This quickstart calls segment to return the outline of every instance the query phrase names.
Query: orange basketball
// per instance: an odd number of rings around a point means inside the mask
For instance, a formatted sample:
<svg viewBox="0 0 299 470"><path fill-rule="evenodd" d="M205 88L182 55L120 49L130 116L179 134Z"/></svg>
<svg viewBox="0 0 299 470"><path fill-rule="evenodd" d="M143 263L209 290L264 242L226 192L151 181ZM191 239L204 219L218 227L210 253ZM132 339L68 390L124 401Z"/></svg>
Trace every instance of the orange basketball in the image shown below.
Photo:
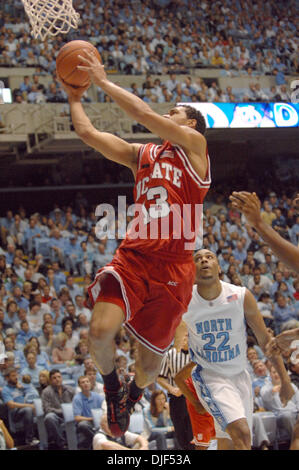
<svg viewBox="0 0 299 470"><path fill-rule="evenodd" d="M83 87L87 85L89 81L89 76L87 72L76 69L78 65L86 65L78 58L78 54L84 56L84 50L87 50L91 52L95 52L100 61L102 62L101 57L98 51L95 46L90 43L86 41L80 40L75 40L69 42L63 46L60 50L56 59L56 68L58 76L62 79L65 83L74 87Z"/></svg>

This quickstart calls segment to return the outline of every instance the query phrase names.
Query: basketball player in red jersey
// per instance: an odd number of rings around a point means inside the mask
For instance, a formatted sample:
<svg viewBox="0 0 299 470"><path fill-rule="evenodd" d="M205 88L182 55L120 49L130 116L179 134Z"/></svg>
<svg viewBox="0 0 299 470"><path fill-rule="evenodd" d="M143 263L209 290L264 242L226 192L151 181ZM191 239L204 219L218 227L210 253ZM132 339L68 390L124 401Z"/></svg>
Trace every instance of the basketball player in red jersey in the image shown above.
<svg viewBox="0 0 299 470"><path fill-rule="evenodd" d="M68 95L73 123L76 132L85 143L99 151L107 158L129 167L135 176L134 198L141 208L142 217L138 217L138 236L134 236L129 232L117 251L114 259L97 273L95 280L89 288L89 294L93 307L89 333L90 352L103 377L106 396L109 427L115 436L120 436L128 429L129 416L136 402L141 398L143 389L154 381L159 374L163 355L172 343L175 331L191 298L195 269L192 255L194 248L196 226L195 216L196 204L202 204L210 185L210 171L206 140L203 135L206 127L203 115L189 106L175 107L165 116L158 115L142 100L108 80L103 66L95 56L85 51L84 56L79 56L84 65L77 67L88 72L91 80L108 95L132 118L163 139L163 145L129 143L111 134L96 130L84 112L80 99L86 88L76 89L63 85ZM128 391L126 384L120 382L114 366L114 338L122 323L139 341L138 358L136 362L136 373ZM180 232L189 221L193 235L192 239ZM156 239L150 238L150 228L158 221L159 225ZM169 236L163 236L162 224L166 219L169 224ZM183 206L190 204L187 216L183 217Z"/></svg>

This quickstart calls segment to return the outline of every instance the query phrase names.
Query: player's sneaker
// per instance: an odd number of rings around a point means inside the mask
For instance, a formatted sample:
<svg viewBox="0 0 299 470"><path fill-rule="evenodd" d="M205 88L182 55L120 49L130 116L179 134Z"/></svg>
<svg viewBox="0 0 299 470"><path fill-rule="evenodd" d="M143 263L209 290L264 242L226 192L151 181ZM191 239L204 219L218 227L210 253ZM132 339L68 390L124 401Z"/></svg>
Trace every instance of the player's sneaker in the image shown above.
<svg viewBox="0 0 299 470"><path fill-rule="evenodd" d="M127 405L128 389L126 384L122 384L118 391L115 392L109 391L104 387L107 405L107 415L108 425L113 436L117 437L121 437L128 429L130 420L130 416L127 409Z"/></svg>
<svg viewBox="0 0 299 470"><path fill-rule="evenodd" d="M135 405L140 401L143 395L144 394L140 394L140 396L135 400L131 399L133 398L128 397L127 402L127 410L130 416L133 413Z"/></svg>

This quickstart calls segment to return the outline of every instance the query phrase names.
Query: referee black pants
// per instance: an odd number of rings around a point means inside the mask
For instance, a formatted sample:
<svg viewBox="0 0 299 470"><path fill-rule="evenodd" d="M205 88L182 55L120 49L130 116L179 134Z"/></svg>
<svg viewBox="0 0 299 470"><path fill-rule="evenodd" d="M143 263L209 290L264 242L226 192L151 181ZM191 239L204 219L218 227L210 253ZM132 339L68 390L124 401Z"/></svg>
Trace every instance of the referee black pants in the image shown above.
<svg viewBox="0 0 299 470"><path fill-rule="evenodd" d="M193 438L193 434L190 420L186 404L186 398L182 395L179 397L169 394L169 398L170 416L174 427L175 437L180 450L194 450L194 445L190 443Z"/></svg>

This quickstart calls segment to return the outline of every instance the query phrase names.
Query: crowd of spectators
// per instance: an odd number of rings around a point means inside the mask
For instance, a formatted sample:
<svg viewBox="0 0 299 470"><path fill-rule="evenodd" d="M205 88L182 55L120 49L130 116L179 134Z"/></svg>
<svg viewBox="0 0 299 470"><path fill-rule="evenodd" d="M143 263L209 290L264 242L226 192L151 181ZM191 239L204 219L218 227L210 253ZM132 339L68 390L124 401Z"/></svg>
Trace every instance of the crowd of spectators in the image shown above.
<svg viewBox="0 0 299 470"><path fill-rule="evenodd" d="M294 2L256 1L192 2L188 0L133 1L124 7L122 1L74 0L74 6L81 15L81 24L78 31L43 42L31 38L28 22L21 1L8 1L0 7L0 66L36 66L35 76L26 76L13 98L18 103L66 102L67 98L55 76L55 58L61 46L70 39L92 40L98 48L108 69L131 75L147 75L140 88L133 80L129 90L148 102L221 101L290 101L284 75L298 71L298 40L296 33ZM26 210L8 211L0 220L0 341L4 343L6 358L0 365L0 423L0 445L12 446L2 422L8 423L7 412L13 421L24 423L24 443L35 444L33 399L41 396L50 443L56 450L66 446L61 403L72 403L77 426L79 446L83 448L115 449L103 414L100 433L94 437L91 408L105 408L102 378L89 355L87 336L92 311L84 303L88 288L96 271L111 260L124 234L123 223L132 220L129 216L124 220L111 221L107 235L99 239L95 229L98 220L84 196L79 195L73 206L56 206L47 214L26 214ZM206 198L202 245L217 253L224 281L247 287L254 295L269 331L274 334L299 325L299 281L297 275L280 262L220 192L213 198ZM155 438L157 448L165 449L167 436L174 431L168 412L160 419L167 397L156 382L147 388L141 403L134 411L144 416L144 426L127 435L123 445L147 448L148 441ZM256 408L283 413L278 394L280 382L249 333L248 368L252 377ZM276 191L264 188L262 218L293 244L299 245L299 218L290 195L280 193L275 185ZM122 329L116 339L118 372L130 378L134 373L137 341ZM244 76L253 78L249 89L219 89L217 79L209 83L190 74L192 68L219 68L223 77ZM292 401L279 423L290 435L299 404ZM256 79L262 75L275 75L276 85L269 90L262 90ZM298 365L292 364L287 353L284 358L294 385L298 385ZM42 85L40 77L49 73L54 77L48 88ZM255 445L265 449L269 443L266 436ZM104 102L108 99L98 90L97 101ZM170 75L165 82L152 75ZM185 75L182 81L177 80L180 73ZM275 394L275 403L267 398Z"/></svg>
<svg viewBox="0 0 299 470"><path fill-rule="evenodd" d="M176 74L171 73L168 79L164 81L159 78L154 78L150 75L147 75L143 83L139 86L134 81L126 89L138 96L146 102L151 103L198 102L273 102L277 101L286 102L290 102L291 98L290 91L285 81L281 84L278 83L268 88L261 88L260 82L251 83L249 88L245 87L232 88L229 84L223 91L220 87L217 79L207 83L204 79L199 77L195 78L188 75L182 81ZM14 102L21 104L22 103L38 104L43 103L68 103L67 95L54 75L53 80L47 87L40 83L39 74L35 73L32 77L24 76L23 81L18 89L13 90ZM98 87L97 94L97 101L102 103L111 101L109 97ZM86 91L83 97L83 102L91 102L92 99Z"/></svg>
<svg viewBox="0 0 299 470"><path fill-rule="evenodd" d="M91 446L94 432L89 411L84 408L84 395L90 403L97 402L97 407L105 405L102 380L89 355L87 337L91 311L84 303L89 285L96 270L111 260L124 234L118 237L117 225L123 225L119 217L116 223L112 222L104 238L98 239L99 232L95 233L97 218L86 206L87 202L82 196L77 198L76 207L55 207L48 215L32 214L28 217L23 209L15 213L8 211L0 220L1 237L0 260L0 339L4 344L7 357L4 364L0 365L0 390L4 404L21 403L27 405L13 410L15 420L25 420L26 426L25 440L31 444L34 433L32 400L41 395L46 413L45 422L54 447L59 449L65 445L65 436L61 432L62 414L59 402L52 404L53 394L52 386L61 389L62 401L73 402L77 421L79 442L85 449ZM206 202L202 244L217 254L222 273L221 278L225 281L248 287L256 299L267 326L273 334L299 325L299 280L296 274L285 267L225 198L220 193ZM299 242L299 217L291 198L285 194L280 196L269 190L262 205L262 218L296 246ZM118 369L120 373L133 375L137 342L122 329L116 340ZM267 409L261 400L261 376L267 385L271 384L270 367L261 371L253 362L256 358L265 360L259 348L255 347L253 356L248 353L249 365L252 375L256 397L256 406ZM150 419L150 402L152 394L161 388L157 383L146 391L143 402L145 434L149 440L154 428L156 419ZM288 355L284 357L294 383L298 385L298 367L290 363ZM157 445L164 447L166 440L158 432ZM163 432L171 432L172 426L168 419ZM288 427L293 426L292 409ZM249 343L255 343L249 332Z"/></svg>
<svg viewBox="0 0 299 470"><path fill-rule="evenodd" d="M66 97L55 79L56 57L62 45L69 40L78 39L92 41L98 49L108 70L129 75L149 75L149 80L144 82L142 89L132 85L138 95L147 101L159 102L182 101L232 101L237 98L246 101L269 101L277 99L289 100L285 74L295 74L298 69L298 39L296 35L295 12L295 2L258 1L247 3L243 0L219 2L194 2L187 0L168 2L144 0L132 2L124 6L122 1L90 0L86 2L75 0L74 6L81 16L81 23L78 30L43 41L31 38L29 25L21 2L6 2L0 8L0 65L14 67L36 67L37 75L53 74L53 80L47 89L38 83L38 78L25 79L20 92L15 94L15 101L33 103L66 101ZM245 76L253 79L250 89L241 91L238 98L232 89L220 90L216 83L207 85L202 79L193 81L188 78L181 84L171 79L166 83L151 80L151 75L180 74L190 75L192 70L198 68L219 68L223 77ZM276 85L270 90L261 90L256 78L263 75L275 76ZM99 92L99 102L107 99Z"/></svg>
<svg viewBox="0 0 299 470"><path fill-rule="evenodd" d="M165 79L155 78L148 74L140 85L133 81L126 89L138 96L146 102L151 103L200 102L273 102L277 101L286 102L290 102L291 98L290 91L284 79L282 82L276 81L276 84L268 88L261 88L260 83L253 81L249 87L233 87L229 85L223 91L221 88L217 79L208 81L200 77L193 77L189 75L182 79L174 73L170 73L169 78ZM14 102L21 104L22 103L38 104L43 103L67 103L68 100L67 95L61 86L54 72L53 79L47 88L40 81L40 74L36 73L31 77L25 75L19 88L13 91ZM111 100L99 87L97 90L97 102L110 102ZM86 91L83 96L83 102L91 102L92 99ZM254 81L256 77L252 76Z"/></svg>

